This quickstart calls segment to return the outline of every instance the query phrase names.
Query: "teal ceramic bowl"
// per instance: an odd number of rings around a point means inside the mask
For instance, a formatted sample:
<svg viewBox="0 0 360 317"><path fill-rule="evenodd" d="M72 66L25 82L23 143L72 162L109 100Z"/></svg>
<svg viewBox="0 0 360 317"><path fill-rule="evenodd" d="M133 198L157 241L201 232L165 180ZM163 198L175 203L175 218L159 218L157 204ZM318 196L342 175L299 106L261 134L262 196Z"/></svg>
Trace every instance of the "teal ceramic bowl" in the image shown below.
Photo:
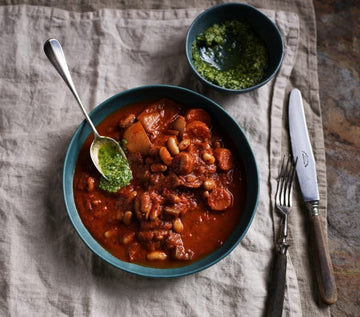
<svg viewBox="0 0 360 317"><path fill-rule="evenodd" d="M246 172L247 188L245 208L241 219L236 228L231 235L221 247L201 260L182 267L163 269L152 268L122 261L112 255L101 246L90 234L82 222L75 205L73 193L73 179L76 163L80 149L91 132L89 125L84 121L77 129L72 138L66 154L63 170L63 191L66 208L73 225L80 237L88 247L92 251L105 261L122 270L142 276L157 278L165 278L182 276L194 273L207 268L225 257L235 248L245 235L250 226L256 210L259 191L259 184L257 166L253 152L245 135L241 128L223 108L211 100L195 92L181 87L161 85L155 85L136 88L119 93L108 99L98 106L89 114L96 126L104 119L116 110L128 104L164 98L169 98L185 106L202 107L208 111L217 125L221 126L224 133L232 138L235 147L241 157Z"/></svg>
<svg viewBox="0 0 360 317"><path fill-rule="evenodd" d="M274 77L280 68L284 54L284 46L281 34L277 27L267 16L257 9L249 5L241 3L226 3L211 7L197 16L189 28L187 34L185 51L188 62L192 70L200 81L211 87L224 92L233 92L237 93L246 92L256 89L264 85ZM219 86L207 80L200 75L194 66L193 62L192 47L196 37L215 24L219 24L233 20L239 20L249 25L260 39L262 39L267 49L269 62L265 75L261 82L253 86L242 89L230 89Z"/></svg>

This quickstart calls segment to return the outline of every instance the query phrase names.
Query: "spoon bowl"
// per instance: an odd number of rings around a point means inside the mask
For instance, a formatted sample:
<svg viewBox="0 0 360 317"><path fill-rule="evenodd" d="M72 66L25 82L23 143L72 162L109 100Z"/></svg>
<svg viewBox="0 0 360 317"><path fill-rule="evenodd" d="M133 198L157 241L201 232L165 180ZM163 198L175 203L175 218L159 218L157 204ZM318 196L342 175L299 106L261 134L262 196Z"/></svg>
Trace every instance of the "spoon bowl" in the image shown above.
<svg viewBox="0 0 360 317"><path fill-rule="evenodd" d="M84 115L92 130L94 135L94 139L91 145L90 150L90 155L93 162L95 166L101 175L107 180L109 180L107 176L104 173L99 162L99 150L106 144L110 144L115 147L125 160L127 161L126 155L120 145L115 139L105 136L101 136L98 132L89 116L88 115L80 99L73 83L63 51L61 45L58 40L54 39L48 39L44 45L44 51L46 55L55 68L68 86L73 94L79 105Z"/></svg>
<svg viewBox="0 0 360 317"><path fill-rule="evenodd" d="M111 144L110 145L115 147L120 154L125 158L126 158L126 156L123 150L118 142L112 138L105 136L95 135L94 139L90 147L90 155L93 162L96 167L105 179L109 180L107 176L103 172L101 168L101 166L99 162L99 150L104 146L107 144Z"/></svg>

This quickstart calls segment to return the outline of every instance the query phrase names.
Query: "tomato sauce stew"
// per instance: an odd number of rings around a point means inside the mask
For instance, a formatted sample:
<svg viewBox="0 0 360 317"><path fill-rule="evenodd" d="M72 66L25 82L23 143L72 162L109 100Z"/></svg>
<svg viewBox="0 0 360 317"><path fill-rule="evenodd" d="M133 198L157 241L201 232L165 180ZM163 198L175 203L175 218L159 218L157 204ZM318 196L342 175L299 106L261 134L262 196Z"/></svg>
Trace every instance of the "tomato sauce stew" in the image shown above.
<svg viewBox="0 0 360 317"><path fill-rule="evenodd" d="M75 170L73 187L76 206L83 223L95 240L116 257L124 261L160 268L183 266L200 259L221 246L235 228L241 216L245 198L246 182L239 157L231 148L231 141L224 136L206 111L200 108L187 108L169 99L160 100L129 105L117 110L101 122L98 128L100 134L112 137L120 142L126 151L133 177L129 185L114 193L107 192L99 188L100 175L92 164L89 153L92 136L88 138L80 151Z"/></svg>

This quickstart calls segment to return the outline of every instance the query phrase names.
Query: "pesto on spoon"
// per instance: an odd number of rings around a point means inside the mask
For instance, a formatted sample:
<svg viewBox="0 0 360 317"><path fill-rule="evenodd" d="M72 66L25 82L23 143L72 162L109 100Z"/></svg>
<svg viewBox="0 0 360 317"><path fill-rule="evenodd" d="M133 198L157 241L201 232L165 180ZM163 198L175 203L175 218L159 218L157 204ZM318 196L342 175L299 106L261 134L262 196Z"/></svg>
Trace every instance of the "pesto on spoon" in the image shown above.
<svg viewBox="0 0 360 317"><path fill-rule="evenodd" d="M88 115L79 97L72 80L61 45L56 39L48 39L44 45L44 52L50 61L61 76L72 92L93 132L94 138L90 148L90 156L95 166L102 176L100 183L100 188L110 192L116 192L122 187L127 186L130 182L132 178L132 175L129 163L123 150L117 141L109 137L99 135L99 134L92 121Z"/></svg>

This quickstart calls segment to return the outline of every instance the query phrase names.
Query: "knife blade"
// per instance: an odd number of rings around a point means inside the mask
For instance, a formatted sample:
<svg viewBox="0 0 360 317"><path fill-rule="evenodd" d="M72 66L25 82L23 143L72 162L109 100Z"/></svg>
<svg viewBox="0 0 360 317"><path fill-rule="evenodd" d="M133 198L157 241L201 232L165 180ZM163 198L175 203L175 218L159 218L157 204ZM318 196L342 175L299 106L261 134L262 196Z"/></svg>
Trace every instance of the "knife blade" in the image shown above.
<svg viewBox="0 0 360 317"><path fill-rule="evenodd" d="M332 304L336 302L337 298L337 290L327 243L324 236L324 232L322 223L319 217L319 194L316 170L316 164L309 136L303 104L302 98L300 90L295 88L291 91L289 99L289 131L293 157L298 159L298 163L296 167L297 176L299 184L304 200L307 204L311 212L311 219L313 240L312 238L314 263L319 291L322 300L327 304Z"/></svg>
<svg viewBox="0 0 360 317"><path fill-rule="evenodd" d="M298 89L293 89L290 94L289 103L289 126L293 157L298 158L298 162L296 168L298 180L305 202L319 201L319 195L315 161L309 137L304 111L301 93Z"/></svg>

